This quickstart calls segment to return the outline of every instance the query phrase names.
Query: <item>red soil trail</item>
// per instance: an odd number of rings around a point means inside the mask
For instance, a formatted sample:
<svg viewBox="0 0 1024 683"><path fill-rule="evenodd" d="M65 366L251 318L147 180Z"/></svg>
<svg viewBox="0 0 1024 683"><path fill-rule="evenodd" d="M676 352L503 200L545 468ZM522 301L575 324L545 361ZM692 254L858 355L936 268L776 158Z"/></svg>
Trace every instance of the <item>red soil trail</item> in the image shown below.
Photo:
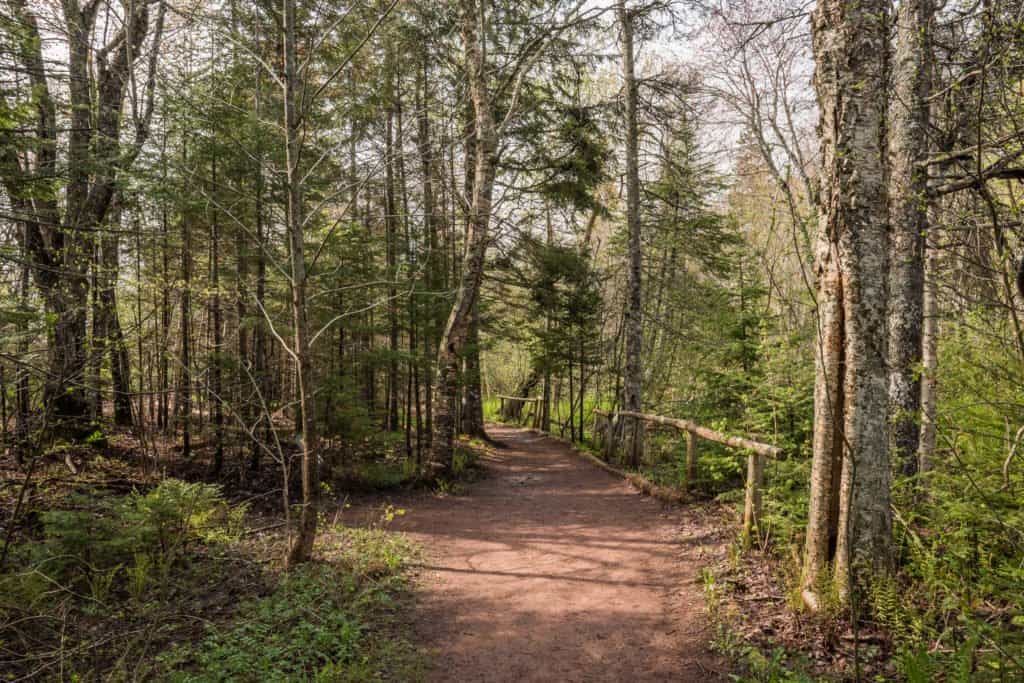
<svg viewBox="0 0 1024 683"><path fill-rule="evenodd" d="M409 499L407 514L395 520L392 528L405 532L425 548L415 629L430 653L429 681L546 681L723 681L725 665L706 650L711 631L704 605L699 571L718 544L712 527L700 520L701 510L668 506L637 493L630 485L572 453L564 443L523 430L491 425L492 436L508 445L485 459L486 477L458 496Z"/></svg>

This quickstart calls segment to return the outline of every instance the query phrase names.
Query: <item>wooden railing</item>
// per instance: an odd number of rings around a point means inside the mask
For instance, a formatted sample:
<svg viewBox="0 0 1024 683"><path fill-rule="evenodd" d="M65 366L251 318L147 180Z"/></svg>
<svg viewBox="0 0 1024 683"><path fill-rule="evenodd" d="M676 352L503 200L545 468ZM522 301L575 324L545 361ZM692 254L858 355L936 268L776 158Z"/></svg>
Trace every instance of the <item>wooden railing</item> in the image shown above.
<svg viewBox="0 0 1024 683"><path fill-rule="evenodd" d="M496 396L499 400L499 413L504 416L505 414L505 401L514 402L527 407L526 414L526 420L529 425L535 429L539 428L541 415L539 410L540 398L536 397L519 397L497 394ZM521 421L523 420L523 415L521 414L516 417Z"/></svg>
<svg viewBox="0 0 1024 683"><path fill-rule="evenodd" d="M759 525L763 507L763 487L764 465L766 458L779 459L784 452L779 447L736 436L730 436L688 420L622 410L615 414L595 410L595 433L600 434L603 442L606 457L610 457L617 448L616 432L622 417L637 419L649 423L670 427L686 433L687 443L687 479L690 484L694 480L698 454L698 438L718 443L747 452L747 472L745 480L744 532L748 534Z"/></svg>

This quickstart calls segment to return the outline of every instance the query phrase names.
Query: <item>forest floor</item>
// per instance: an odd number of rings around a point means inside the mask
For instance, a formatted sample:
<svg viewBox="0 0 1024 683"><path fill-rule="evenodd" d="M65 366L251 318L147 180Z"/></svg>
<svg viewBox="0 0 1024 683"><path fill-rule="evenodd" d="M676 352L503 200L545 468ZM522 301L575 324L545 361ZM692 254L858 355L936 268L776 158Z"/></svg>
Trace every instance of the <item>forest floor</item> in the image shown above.
<svg viewBox="0 0 1024 683"><path fill-rule="evenodd" d="M702 591L702 569L719 558L725 544L715 513L699 505L680 507L639 495L629 483L599 469L558 440L512 427L491 425L488 432L506 447L491 449L479 462L485 475L457 495L380 494L354 499L345 515L349 521L378 518L381 506L392 505L404 511L388 528L405 533L423 547L414 630L434 665L426 677L432 681L709 681L726 679L727 664L708 649L714 631Z"/></svg>

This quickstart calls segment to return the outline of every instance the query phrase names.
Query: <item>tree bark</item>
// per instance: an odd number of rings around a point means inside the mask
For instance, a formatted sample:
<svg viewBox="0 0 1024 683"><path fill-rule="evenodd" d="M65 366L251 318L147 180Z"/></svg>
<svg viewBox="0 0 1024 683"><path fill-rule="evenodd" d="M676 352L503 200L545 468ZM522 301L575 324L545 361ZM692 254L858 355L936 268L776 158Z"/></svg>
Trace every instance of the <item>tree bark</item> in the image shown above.
<svg viewBox="0 0 1024 683"><path fill-rule="evenodd" d="M170 378L169 359L171 314L170 289L169 228L166 207L161 208L161 301L160 324L158 337L160 345L159 354L159 378L160 398L159 417L158 422L161 429L165 432L170 428Z"/></svg>
<svg viewBox="0 0 1024 683"><path fill-rule="evenodd" d="M823 186L821 194L818 257L819 326L811 496L803 578L805 588L813 592L824 569L831 561L840 597L848 600L852 588L864 584L873 571L889 571L892 561L887 376L885 347L887 300L887 231L885 154L887 7L885 0L872 0L853 6L843 0L820 0L812 16L813 47L816 65L815 85L819 103Z"/></svg>
<svg viewBox="0 0 1024 683"><path fill-rule="evenodd" d="M30 372L28 367L23 364L18 364L16 372L15 405L16 414L15 419L15 433L14 454L18 464L24 464L26 454L29 450L30 427L29 423L31 402L29 378ZM26 247L23 233L21 249L22 264L18 278L18 302L21 310L27 312L29 304L29 293L30 271L29 261L26 257ZM27 358L30 346L29 334L22 334L18 336L17 351L19 358Z"/></svg>
<svg viewBox="0 0 1024 683"><path fill-rule="evenodd" d="M104 359L109 362L115 423L124 426L130 425L132 420L131 395L131 369L117 305L117 286L119 274L120 238L122 210L120 200L116 200L109 213L110 229L99 238L95 278L96 298L93 327L94 346L92 353L97 369L93 388L97 394L97 416L102 415L102 388L98 375Z"/></svg>
<svg viewBox="0 0 1024 683"><path fill-rule="evenodd" d="M470 325L465 354L463 379L464 389L464 409L462 419L462 432L467 435L487 439L484 422L481 381L479 322L479 301L471 313Z"/></svg>
<svg viewBox="0 0 1024 683"><path fill-rule="evenodd" d="M626 411L642 412L642 279L642 260L640 226L640 196L638 160L637 84L634 69L633 18L624 1L619 0L617 13L620 25L622 66L625 89L625 136L628 251L628 271L626 317L626 349L623 405ZM637 468L642 460L643 442L643 422L628 417L623 426L626 464Z"/></svg>
<svg viewBox="0 0 1024 683"><path fill-rule="evenodd" d="M443 284L443 256L440 250L439 229L444 219L434 214L438 211L435 196L435 173L433 153L430 137L430 124L428 116L429 96L427 79L428 63L427 51L424 49L417 89L417 142L421 165L425 240L427 245L425 276L428 294L423 336L423 379L425 404L424 408L425 422L423 429L426 441L425 446L429 449L432 430L433 366L430 360L431 353L436 349L440 326L437 312L436 297Z"/></svg>
<svg viewBox="0 0 1024 683"><path fill-rule="evenodd" d="M181 257L180 265L182 282L180 296L179 342L180 346L178 391L175 403L175 409L182 431L182 454L185 459L191 457L192 382L191 363L191 235L189 224L189 218L185 215L180 215Z"/></svg>
<svg viewBox="0 0 1024 683"><path fill-rule="evenodd" d="M398 394L399 388L398 369L399 337L397 301L397 229L398 213L395 195L396 170L396 155L394 137L394 123L396 111L399 106L394 85L395 73L393 46L389 46L386 60L388 104L385 122L385 245L388 286L388 360L386 380L384 425L385 431L394 431L398 429Z"/></svg>
<svg viewBox="0 0 1024 683"><path fill-rule="evenodd" d="M936 282L938 263L938 246L926 242L924 297L923 301L922 364L920 396L921 423L918 444L918 472L926 472L930 469L936 442L936 424L938 349L939 328L938 291Z"/></svg>
<svg viewBox="0 0 1024 683"><path fill-rule="evenodd" d="M255 162L255 183L254 216L256 239L256 272L255 295L257 321L254 326L252 335L253 359L252 381L259 396L257 400L258 411L265 407L269 410L271 399L270 393L271 389L268 336L264 317L266 294L267 270L267 244L263 202L264 190L263 150L261 145L257 143ZM251 446L249 467L252 472L259 471L261 456L261 447L256 437ZM255 113L258 120L262 114L262 69L257 69L255 100ZM272 427L269 414L261 414L258 419L265 427L256 431L267 434Z"/></svg>
<svg viewBox="0 0 1024 683"><path fill-rule="evenodd" d="M890 119L890 231L889 376L890 409L893 417L892 432L893 457L902 473L909 476L917 472L920 398L921 392L919 373L923 317L922 309L924 284L924 238L928 225L927 171L923 163L929 152L928 140L932 9L930 0L905 0L900 4L897 19L897 41L892 78L894 95Z"/></svg>

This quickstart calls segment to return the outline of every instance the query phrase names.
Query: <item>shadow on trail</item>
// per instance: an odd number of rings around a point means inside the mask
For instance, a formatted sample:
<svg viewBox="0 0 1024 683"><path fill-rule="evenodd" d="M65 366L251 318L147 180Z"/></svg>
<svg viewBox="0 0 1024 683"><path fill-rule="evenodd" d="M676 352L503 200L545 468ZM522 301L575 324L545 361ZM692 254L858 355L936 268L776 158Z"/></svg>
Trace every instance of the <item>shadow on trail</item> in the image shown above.
<svg viewBox="0 0 1024 683"><path fill-rule="evenodd" d="M459 496L398 495L387 500L408 510L390 528L405 532L424 547L416 622L418 634L431 652L435 665L427 679L435 681L715 681L724 667L705 647L710 634L698 579L707 551L718 549L713 531L695 522L693 512L638 495L629 485L574 454L561 442L522 430L492 425L488 431L507 446L480 460L488 475ZM368 506L357 502L349 518L373 514Z"/></svg>

